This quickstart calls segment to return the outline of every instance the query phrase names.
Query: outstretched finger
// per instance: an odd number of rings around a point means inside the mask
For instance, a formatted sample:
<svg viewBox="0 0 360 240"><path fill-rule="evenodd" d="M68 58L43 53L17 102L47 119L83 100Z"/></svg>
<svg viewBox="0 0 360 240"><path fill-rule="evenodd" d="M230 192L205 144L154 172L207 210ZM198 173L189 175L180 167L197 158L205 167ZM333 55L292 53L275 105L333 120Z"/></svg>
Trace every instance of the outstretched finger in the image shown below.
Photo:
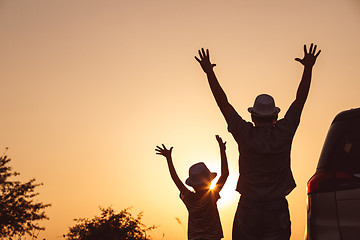
<svg viewBox="0 0 360 240"><path fill-rule="evenodd" d="M200 49L202 50L203 58L206 58L206 54L204 48Z"/></svg>
<svg viewBox="0 0 360 240"><path fill-rule="evenodd" d="M313 50L312 52L313 56L316 52L317 45L315 45Z"/></svg>
<svg viewBox="0 0 360 240"><path fill-rule="evenodd" d="M313 44L314 43L311 43L309 51L309 54L312 54Z"/></svg>
<svg viewBox="0 0 360 240"><path fill-rule="evenodd" d="M195 56L195 58L200 64L201 62L201 60Z"/></svg>
<svg viewBox="0 0 360 240"><path fill-rule="evenodd" d="M315 55L316 59L321 52L321 50L319 50L317 54Z"/></svg>
<svg viewBox="0 0 360 240"><path fill-rule="evenodd" d="M204 58L202 54L201 50L198 50L199 55L202 60Z"/></svg>
<svg viewBox="0 0 360 240"><path fill-rule="evenodd" d="M164 150L167 150L164 144L162 144Z"/></svg>
<svg viewBox="0 0 360 240"><path fill-rule="evenodd" d="M209 51L210 50L206 49L206 54L209 59Z"/></svg>
<svg viewBox="0 0 360 240"><path fill-rule="evenodd" d="M308 54L307 53L307 48L305 43L304 48L304 55Z"/></svg>

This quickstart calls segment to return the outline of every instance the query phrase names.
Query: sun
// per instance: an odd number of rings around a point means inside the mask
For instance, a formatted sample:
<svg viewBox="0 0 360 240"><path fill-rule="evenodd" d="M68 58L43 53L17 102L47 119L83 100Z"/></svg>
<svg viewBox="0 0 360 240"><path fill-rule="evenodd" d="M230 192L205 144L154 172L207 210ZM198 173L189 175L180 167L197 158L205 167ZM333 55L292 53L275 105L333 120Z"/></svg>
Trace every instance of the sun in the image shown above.
<svg viewBox="0 0 360 240"><path fill-rule="evenodd" d="M236 200L238 195L238 194L236 191L237 178L236 174L232 174L230 173L224 186L220 192L220 197L221 197L218 202L219 205L226 205L231 202ZM216 183L219 178L219 176L217 176L211 183L210 189L212 189L215 187Z"/></svg>
<svg viewBox="0 0 360 240"><path fill-rule="evenodd" d="M230 174L223 188L220 192L220 197L221 197L218 202L219 205L226 205L230 203L231 202L236 201L238 194L236 191L237 177L233 174L230 173Z"/></svg>
<svg viewBox="0 0 360 240"><path fill-rule="evenodd" d="M230 163L229 165L229 175L224 185L224 186L220 192L220 198L218 201L218 205L221 206L225 206L233 203L238 201L239 194L236 190L236 186L238 178L238 172L233 167L232 169ZM211 156L209 155L203 158L207 159L204 162L211 172L216 172L217 174L216 178L211 182L210 189L214 188L221 174L221 170L220 159L217 157Z"/></svg>

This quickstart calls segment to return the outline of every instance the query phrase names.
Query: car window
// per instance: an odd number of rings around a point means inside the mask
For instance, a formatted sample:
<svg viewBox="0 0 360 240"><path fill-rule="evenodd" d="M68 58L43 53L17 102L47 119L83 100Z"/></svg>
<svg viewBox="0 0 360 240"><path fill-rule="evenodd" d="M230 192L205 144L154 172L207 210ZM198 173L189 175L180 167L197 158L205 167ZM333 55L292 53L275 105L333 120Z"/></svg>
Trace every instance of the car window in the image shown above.
<svg viewBox="0 0 360 240"><path fill-rule="evenodd" d="M335 155L336 167L341 171L342 171L354 174L360 174L360 124L354 123L351 125L347 134L342 140L338 147L339 149L336 150L336 157Z"/></svg>
<svg viewBox="0 0 360 240"><path fill-rule="evenodd" d="M360 173L360 140L358 139L347 139L338 146L335 157L335 167L337 170L347 172L347 173L358 174Z"/></svg>
<svg viewBox="0 0 360 240"><path fill-rule="evenodd" d="M321 155L318 166L320 168L333 169L337 171L342 171L353 174L360 174L360 120L353 120L351 121L339 121L334 123L329 130Z"/></svg>
<svg viewBox="0 0 360 240"><path fill-rule="evenodd" d="M348 127L343 123L345 122L334 122L330 127L327 134L321 153L317 168L320 169L328 169L333 168L333 157L335 152L335 148L341 140L341 138L343 135L344 130Z"/></svg>

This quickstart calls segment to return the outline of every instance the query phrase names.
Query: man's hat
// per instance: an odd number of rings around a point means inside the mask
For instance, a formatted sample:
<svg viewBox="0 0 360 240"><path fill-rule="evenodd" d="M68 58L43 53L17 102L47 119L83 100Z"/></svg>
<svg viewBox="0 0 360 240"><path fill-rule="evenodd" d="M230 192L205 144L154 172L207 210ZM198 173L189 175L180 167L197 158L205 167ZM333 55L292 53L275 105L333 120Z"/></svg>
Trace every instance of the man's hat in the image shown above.
<svg viewBox="0 0 360 240"><path fill-rule="evenodd" d="M261 94L256 97L253 107L249 107L248 110L252 115L259 117L270 117L275 116L280 112L280 108L276 107L275 104L273 97L267 94Z"/></svg>
<svg viewBox="0 0 360 240"><path fill-rule="evenodd" d="M213 180L217 175L218 174L214 172L210 172L210 171L202 161L191 166L189 170L189 178L186 179L185 183L190 186L194 186L203 184Z"/></svg>

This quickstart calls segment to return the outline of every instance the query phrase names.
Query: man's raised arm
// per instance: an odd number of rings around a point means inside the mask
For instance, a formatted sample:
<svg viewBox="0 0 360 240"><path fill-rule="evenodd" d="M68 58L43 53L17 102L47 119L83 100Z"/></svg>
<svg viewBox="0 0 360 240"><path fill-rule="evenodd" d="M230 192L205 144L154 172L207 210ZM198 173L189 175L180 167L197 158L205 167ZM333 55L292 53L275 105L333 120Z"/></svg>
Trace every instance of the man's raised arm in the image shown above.
<svg viewBox="0 0 360 240"><path fill-rule="evenodd" d="M297 106L299 109L301 113L302 111L308 95L311 82L312 72L313 67L319 54L320 54L321 50L320 50L316 53L317 44L313 48L313 43L311 43L310 48L308 53L307 50L306 45L304 45L304 57L303 59L297 58L295 60L301 63L304 67L302 78L297 91L296 98L294 102Z"/></svg>
<svg viewBox="0 0 360 240"><path fill-rule="evenodd" d="M219 83L213 70L213 67L217 65L210 62L209 51L207 48L206 52L202 47L202 49L198 51L200 59L199 58L195 56L195 58L200 64L203 70L207 75L208 81L215 100L227 122L230 118L231 115L235 110L230 103L229 103L226 95Z"/></svg>

